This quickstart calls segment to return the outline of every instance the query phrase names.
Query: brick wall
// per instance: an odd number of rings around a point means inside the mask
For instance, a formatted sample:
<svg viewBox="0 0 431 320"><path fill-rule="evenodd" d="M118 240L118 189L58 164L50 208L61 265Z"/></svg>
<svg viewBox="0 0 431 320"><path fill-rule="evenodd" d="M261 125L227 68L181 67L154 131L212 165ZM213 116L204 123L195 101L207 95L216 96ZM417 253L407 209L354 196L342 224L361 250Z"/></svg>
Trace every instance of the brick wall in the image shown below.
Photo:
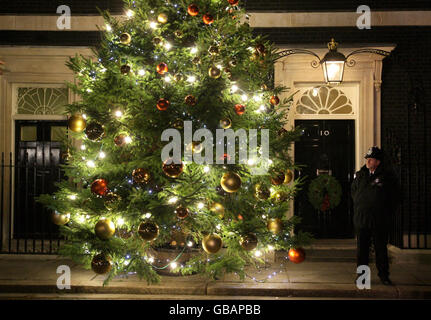
<svg viewBox="0 0 431 320"><path fill-rule="evenodd" d="M384 150L392 154L393 147L398 146L401 151L400 162L397 166L403 187L404 198L403 215L403 227L406 231L431 232L430 201L430 194L431 188L430 181L431 135L430 122L431 118L430 105L431 83L431 27L376 27L369 30L359 30L355 28L346 27L342 28L283 28L255 29L255 32L264 34L279 45L292 44L299 45L321 45L323 49L327 41L333 37L342 45L353 44L391 43L396 44L396 48L390 57L384 58L382 81L382 145ZM99 32L38 32L16 31L0 31L0 45L71 45L94 46L99 42Z"/></svg>

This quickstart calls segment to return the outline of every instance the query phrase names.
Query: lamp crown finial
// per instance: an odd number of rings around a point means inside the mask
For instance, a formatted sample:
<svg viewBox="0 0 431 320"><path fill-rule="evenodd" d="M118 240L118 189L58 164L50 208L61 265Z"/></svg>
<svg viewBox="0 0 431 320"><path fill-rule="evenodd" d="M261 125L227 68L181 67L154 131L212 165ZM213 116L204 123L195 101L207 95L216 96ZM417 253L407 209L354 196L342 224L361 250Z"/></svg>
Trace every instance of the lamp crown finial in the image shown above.
<svg viewBox="0 0 431 320"><path fill-rule="evenodd" d="M331 40L328 44L328 49L332 51L336 51L337 49L338 44L339 43L335 42L334 38L331 38Z"/></svg>

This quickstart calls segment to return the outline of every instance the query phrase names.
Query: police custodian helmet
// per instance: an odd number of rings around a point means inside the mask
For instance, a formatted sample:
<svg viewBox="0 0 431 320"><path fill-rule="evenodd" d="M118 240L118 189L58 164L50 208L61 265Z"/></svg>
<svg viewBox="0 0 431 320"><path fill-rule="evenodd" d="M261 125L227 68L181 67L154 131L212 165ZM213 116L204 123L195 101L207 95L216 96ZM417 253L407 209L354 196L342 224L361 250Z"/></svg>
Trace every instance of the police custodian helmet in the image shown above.
<svg viewBox="0 0 431 320"><path fill-rule="evenodd" d="M374 146L369 148L364 158L374 158L380 160L384 159L383 158L383 152L376 146Z"/></svg>

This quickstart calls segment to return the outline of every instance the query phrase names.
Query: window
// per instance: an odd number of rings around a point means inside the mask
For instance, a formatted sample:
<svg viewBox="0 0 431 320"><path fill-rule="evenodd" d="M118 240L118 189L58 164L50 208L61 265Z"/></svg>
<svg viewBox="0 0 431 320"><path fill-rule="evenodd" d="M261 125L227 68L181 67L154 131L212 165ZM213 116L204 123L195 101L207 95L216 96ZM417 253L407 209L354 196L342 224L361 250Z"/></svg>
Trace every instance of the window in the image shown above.
<svg viewBox="0 0 431 320"><path fill-rule="evenodd" d="M296 106L296 113L301 114L354 114L353 110L352 103L343 91L330 86L317 86L305 91L299 100Z"/></svg>
<svg viewBox="0 0 431 320"><path fill-rule="evenodd" d="M17 113L20 114L45 115L61 115L65 110L65 106L68 102L68 88L39 87L19 87L17 90Z"/></svg>

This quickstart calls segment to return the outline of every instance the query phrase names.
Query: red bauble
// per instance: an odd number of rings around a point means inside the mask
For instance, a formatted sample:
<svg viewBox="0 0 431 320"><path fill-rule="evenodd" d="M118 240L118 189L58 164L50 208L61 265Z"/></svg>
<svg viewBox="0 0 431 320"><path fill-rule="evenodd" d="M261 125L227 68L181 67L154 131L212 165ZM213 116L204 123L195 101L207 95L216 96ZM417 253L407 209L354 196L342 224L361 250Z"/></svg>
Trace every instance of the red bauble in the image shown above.
<svg viewBox="0 0 431 320"><path fill-rule="evenodd" d="M157 72L158 73L162 75L167 72L168 72L168 66L167 64L162 62L163 63L158 64L156 68Z"/></svg>
<svg viewBox="0 0 431 320"><path fill-rule="evenodd" d="M203 22L208 25L213 23L214 21L214 20L213 16L209 14L205 14L204 16L203 14Z"/></svg>
<svg viewBox="0 0 431 320"><path fill-rule="evenodd" d="M162 111L163 111L167 110L170 105L170 103L167 99L161 98L163 99L159 99L157 103L157 108Z"/></svg>
<svg viewBox="0 0 431 320"><path fill-rule="evenodd" d="M276 105L278 105L280 101L281 100L277 97L279 96L272 96L270 99L270 103L275 106Z"/></svg>
<svg viewBox="0 0 431 320"><path fill-rule="evenodd" d="M229 4L233 6L237 6L239 2L239 0L228 0Z"/></svg>
<svg viewBox="0 0 431 320"><path fill-rule="evenodd" d="M97 195L103 196L104 195L108 192L107 183L108 182L104 179L103 179L99 178L101 179L96 179L91 185L91 192Z"/></svg>
<svg viewBox="0 0 431 320"><path fill-rule="evenodd" d="M222 155L224 156L220 156L221 161L222 160L226 160L224 159L230 160L231 158L229 154L225 153Z"/></svg>
<svg viewBox="0 0 431 320"><path fill-rule="evenodd" d="M245 106L240 104L236 104L235 107L235 112L239 115L240 115L244 114L245 110Z"/></svg>
<svg viewBox="0 0 431 320"><path fill-rule="evenodd" d="M289 259L294 263L300 263L304 261L305 259L305 252L303 248L291 248L288 253Z"/></svg>
<svg viewBox="0 0 431 320"><path fill-rule="evenodd" d="M188 7L187 11L189 15L194 16L198 15L199 11L198 6L195 4L190 4Z"/></svg>

